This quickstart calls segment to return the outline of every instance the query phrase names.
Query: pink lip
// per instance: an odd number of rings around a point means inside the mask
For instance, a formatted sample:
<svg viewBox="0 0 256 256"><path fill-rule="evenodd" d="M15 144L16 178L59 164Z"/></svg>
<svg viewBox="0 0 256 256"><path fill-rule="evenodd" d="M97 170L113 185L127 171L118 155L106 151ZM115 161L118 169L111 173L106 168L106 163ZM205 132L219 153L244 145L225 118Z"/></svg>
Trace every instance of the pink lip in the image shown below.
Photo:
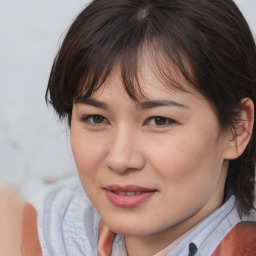
<svg viewBox="0 0 256 256"><path fill-rule="evenodd" d="M106 187L105 188L107 197L111 203L118 207L128 208L130 207L134 207L139 205L151 197L157 190L155 189L146 188L138 186L132 185L124 186L114 185L110 185ZM140 194L128 195L121 195L114 192L136 192Z"/></svg>

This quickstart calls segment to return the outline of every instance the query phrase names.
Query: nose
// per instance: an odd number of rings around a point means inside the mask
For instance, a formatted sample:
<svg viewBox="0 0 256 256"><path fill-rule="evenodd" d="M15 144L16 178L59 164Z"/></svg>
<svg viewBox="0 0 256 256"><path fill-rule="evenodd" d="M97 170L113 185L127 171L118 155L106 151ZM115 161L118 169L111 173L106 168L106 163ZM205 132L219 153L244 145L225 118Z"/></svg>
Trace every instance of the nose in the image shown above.
<svg viewBox="0 0 256 256"><path fill-rule="evenodd" d="M106 164L109 169L115 172L120 173L125 173L132 170L142 170L145 164L145 159L143 153L141 149L141 145L139 145L139 141L135 134L130 131L119 131L114 134L110 143L108 152L106 158Z"/></svg>

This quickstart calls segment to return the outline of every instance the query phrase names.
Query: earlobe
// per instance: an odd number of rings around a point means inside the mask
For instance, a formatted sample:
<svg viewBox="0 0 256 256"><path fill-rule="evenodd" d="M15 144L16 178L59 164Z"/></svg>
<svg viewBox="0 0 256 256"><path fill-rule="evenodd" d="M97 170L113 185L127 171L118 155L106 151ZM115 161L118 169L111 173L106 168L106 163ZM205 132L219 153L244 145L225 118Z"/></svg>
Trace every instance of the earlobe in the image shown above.
<svg viewBox="0 0 256 256"><path fill-rule="evenodd" d="M241 107L239 119L234 130L234 131L230 137L230 140L228 141L228 145L226 149L225 155L225 159L227 159L231 160L237 158L243 153L249 142L250 141L254 123L254 105L251 99L249 98L243 98L241 101Z"/></svg>

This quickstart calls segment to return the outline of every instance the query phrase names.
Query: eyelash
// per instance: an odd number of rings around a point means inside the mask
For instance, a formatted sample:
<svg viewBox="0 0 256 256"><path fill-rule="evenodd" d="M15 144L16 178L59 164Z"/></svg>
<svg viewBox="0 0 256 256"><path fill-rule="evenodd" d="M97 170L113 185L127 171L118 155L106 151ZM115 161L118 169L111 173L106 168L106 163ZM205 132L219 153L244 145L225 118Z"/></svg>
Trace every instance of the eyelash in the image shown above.
<svg viewBox="0 0 256 256"><path fill-rule="evenodd" d="M149 117L146 121L145 124L151 122L149 121L154 120L155 124L155 125L152 126L163 127L165 127L172 124L175 124L176 122L175 120L161 116L151 116L153 117ZM163 122L164 120L164 124L161 124L157 125L156 123L157 119L162 119Z"/></svg>
<svg viewBox="0 0 256 256"><path fill-rule="evenodd" d="M148 118L147 118L143 125L145 125L149 124L150 121L154 120L155 124L151 124L152 126L161 127L165 127L169 125L177 123L175 120L168 118L160 116L153 116ZM107 119L100 115L86 115L88 116L83 116L81 119L82 122L88 123L91 125L95 126L99 126L105 124L109 124L109 122ZM103 121L98 123L93 120L95 118L99 118ZM156 122L158 118L158 121L164 121L164 123L162 124L157 125Z"/></svg>
<svg viewBox="0 0 256 256"><path fill-rule="evenodd" d="M88 116L83 116L80 120L83 122L91 124L89 125L98 126L106 123L110 123L107 120L107 119L100 115L86 115ZM102 122L98 123L94 121L93 118L97 118L95 117L101 118L103 118L101 119L105 122ZM91 118L92 120L90 120Z"/></svg>

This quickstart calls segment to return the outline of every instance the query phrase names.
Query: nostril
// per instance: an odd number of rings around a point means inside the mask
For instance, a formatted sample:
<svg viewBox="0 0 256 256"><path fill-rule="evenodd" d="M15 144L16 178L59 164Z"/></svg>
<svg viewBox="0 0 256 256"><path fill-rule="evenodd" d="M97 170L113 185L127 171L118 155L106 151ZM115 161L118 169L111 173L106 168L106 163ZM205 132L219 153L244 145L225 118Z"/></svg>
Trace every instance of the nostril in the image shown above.
<svg viewBox="0 0 256 256"><path fill-rule="evenodd" d="M144 167L145 163L145 161L143 156L141 153L134 151L130 151L132 152L128 152L117 154L119 153L114 154L112 151L106 158L106 164L108 168L112 171L120 173L122 173L134 170L140 170Z"/></svg>

